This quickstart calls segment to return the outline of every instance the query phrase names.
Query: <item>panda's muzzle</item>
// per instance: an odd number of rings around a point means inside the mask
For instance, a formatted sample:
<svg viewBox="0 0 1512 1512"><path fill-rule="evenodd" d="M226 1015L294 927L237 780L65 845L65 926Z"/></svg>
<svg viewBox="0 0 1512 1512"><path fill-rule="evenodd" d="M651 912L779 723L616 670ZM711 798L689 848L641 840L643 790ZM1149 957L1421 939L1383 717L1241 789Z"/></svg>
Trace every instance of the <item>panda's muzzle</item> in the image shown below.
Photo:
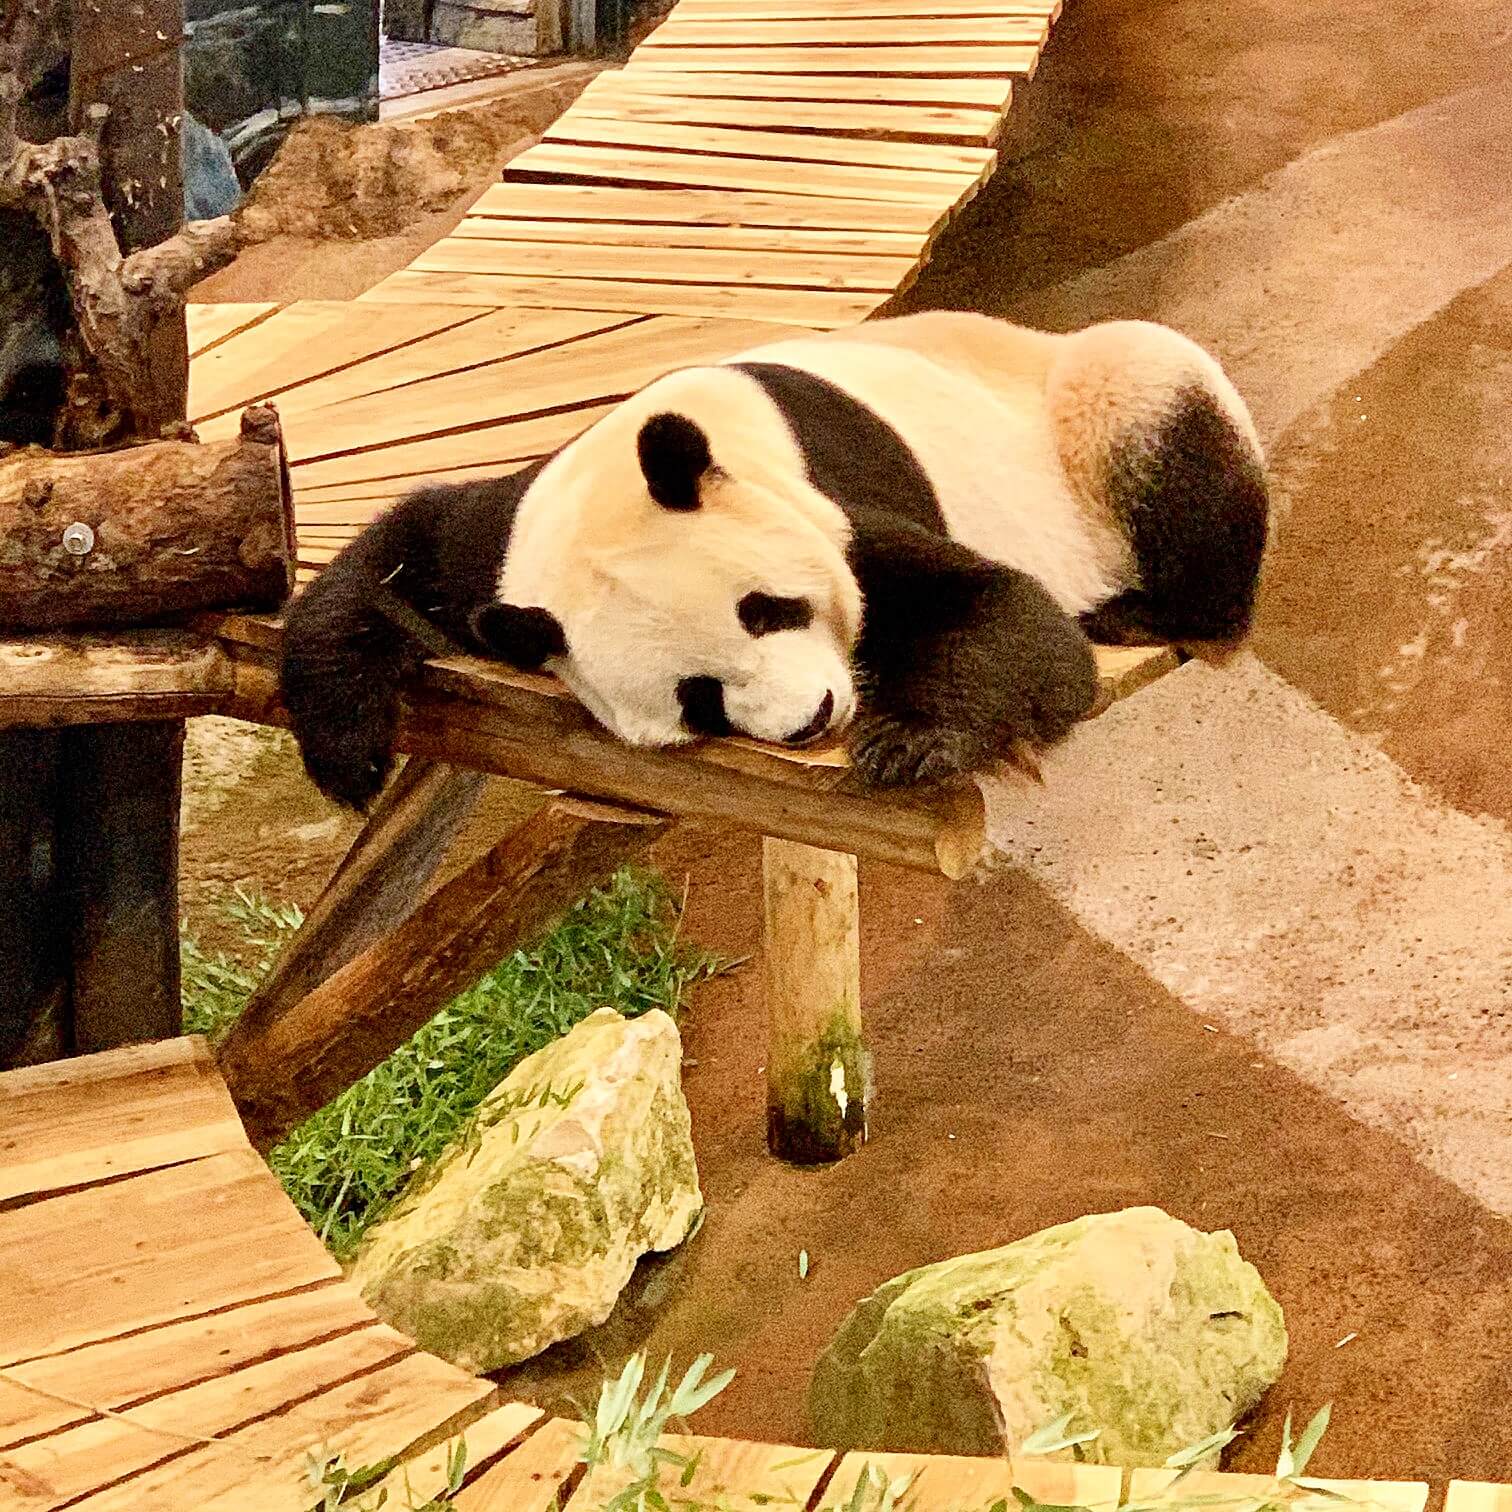
<svg viewBox="0 0 1512 1512"><path fill-rule="evenodd" d="M693 735L719 737L743 733L730 723L725 707L723 684L717 677L702 676L681 679L676 689L684 727ZM835 709L835 698L832 690L826 692L813 717L800 729L782 738L781 743L790 746L803 746L823 736L831 727Z"/></svg>

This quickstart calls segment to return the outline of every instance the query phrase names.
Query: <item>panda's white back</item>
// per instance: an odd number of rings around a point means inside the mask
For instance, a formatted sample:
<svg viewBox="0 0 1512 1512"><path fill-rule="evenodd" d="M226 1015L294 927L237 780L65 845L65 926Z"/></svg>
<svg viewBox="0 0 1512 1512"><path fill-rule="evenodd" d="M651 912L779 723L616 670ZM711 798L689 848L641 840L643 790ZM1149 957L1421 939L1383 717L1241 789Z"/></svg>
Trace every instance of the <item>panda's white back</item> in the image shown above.
<svg viewBox="0 0 1512 1512"><path fill-rule="evenodd" d="M842 332L775 343L731 360L781 364L809 372L853 396L894 430L917 459L933 487L950 535L984 555L1034 575L1068 613L1079 613L1110 597L1130 580L1128 538L1097 500L1077 491L1067 473L1047 400L1046 383L1060 339L979 316L928 314L855 327Z"/></svg>

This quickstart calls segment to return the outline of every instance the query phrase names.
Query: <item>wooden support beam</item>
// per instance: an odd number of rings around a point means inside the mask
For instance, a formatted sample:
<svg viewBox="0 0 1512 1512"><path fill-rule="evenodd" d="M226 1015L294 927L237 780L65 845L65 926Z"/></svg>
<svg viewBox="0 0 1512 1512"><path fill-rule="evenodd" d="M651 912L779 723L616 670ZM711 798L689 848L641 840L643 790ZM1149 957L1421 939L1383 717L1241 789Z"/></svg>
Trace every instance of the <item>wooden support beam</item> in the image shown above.
<svg viewBox="0 0 1512 1512"><path fill-rule="evenodd" d="M872 1089L871 1064L863 1043L860 1003L860 944L857 857L768 837L763 844L765 937L764 978L770 1037L767 1065L769 1147L775 1155L801 1165L837 1161L866 1142Z"/></svg>
<svg viewBox="0 0 1512 1512"><path fill-rule="evenodd" d="M428 1021L448 1000L515 948L539 935L590 889L606 880L620 865L644 852L671 823L665 817L557 797L438 891L393 932L367 948L290 1008L245 1013L219 1048L219 1065L253 1143L264 1150L374 1067Z"/></svg>
<svg viewBox="0 0 1512 1512"><path fill-rule="evenodd" d="M455 837L473 809L487 779L480 774L412 757L385 793L322 894L249 1001L245 1012L255 1020L276 1020L411 913Z"/></svg>

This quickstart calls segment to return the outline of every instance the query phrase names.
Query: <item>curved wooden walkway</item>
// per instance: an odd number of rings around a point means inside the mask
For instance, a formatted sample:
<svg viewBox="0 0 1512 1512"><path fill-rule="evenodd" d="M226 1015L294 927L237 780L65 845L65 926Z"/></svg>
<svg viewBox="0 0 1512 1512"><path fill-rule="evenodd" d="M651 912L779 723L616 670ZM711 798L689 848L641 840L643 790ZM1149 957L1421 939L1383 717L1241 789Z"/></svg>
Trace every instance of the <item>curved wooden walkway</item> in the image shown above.
<svg viewBox="0 0 1512 1512"><path fill-rule="evenodd" d="M244 404L271 397L285 420L298 513L301 564L318 570L385 505L423 479L467 477L519 466L558 447L627 395L673 367L714 359L793 331L840 327L868 317L916 278L936 236L993 172L995 140L1018 83L1032 77L1060 0L683 0L621 69L601 74L537 144L513 160L450 235L356 301L191 307L191 418L206 439L230 433Z"/></svg>
<svg viewBox="0 0 1512 1512"><path fill-rule="evenodd" d="M23 1512L308 1512L320 1499L305 1480L309 1463L339 1455L349 1470L394 1460L385 1506L398 1512L443 1490L456 1437L466 1444L467 1482L454 1504L462 1512L548 1512L560 1493L566 1512L597 1512L622 1484L599 1473L579 1485L582 1427L500 1399L499 1389L425 1354L372 1315L248 1144L210 1053L199 1039L181 1039L0 1075L0 1510ZM1044 1462L865 1455L697 1438L675 1447L702 1450L695 1480L677 1491L677 1507L752 1512L757 1508L846 1508L862 1475L909 1476L911 1512L979 1512L1018 1486L1045 1504L1113 1512L1126 1494L1148 1501L1172 1473ZM1429 1488L1419 1483L1329 1483L1328 1487L1384 1512L1423 1512ZM1512 1488L1454 1485L1446 1512L1512 1512ZM1189 1477L1182 1493L1209 1493L1237 1507L1265 1486L1242 1476Z"/></svg>

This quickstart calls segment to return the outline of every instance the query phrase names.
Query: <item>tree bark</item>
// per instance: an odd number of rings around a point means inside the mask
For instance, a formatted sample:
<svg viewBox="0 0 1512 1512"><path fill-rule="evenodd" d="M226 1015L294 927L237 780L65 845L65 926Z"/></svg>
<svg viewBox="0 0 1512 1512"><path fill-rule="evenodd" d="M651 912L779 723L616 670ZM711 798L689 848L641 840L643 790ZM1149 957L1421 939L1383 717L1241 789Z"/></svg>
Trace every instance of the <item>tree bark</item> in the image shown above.
<svg viewBox="0 0 1512 1512"><path fill-rule="evenodd" d="M74 456L27 449L0 455L0 631L54 630L72 627L113 628L162 622L168 616L214 607L278 608L292 589L294 569L293 515L282 443L274 411L257 406L245 413L240 439L218 443L160 442L109 453Z"/></svg>

